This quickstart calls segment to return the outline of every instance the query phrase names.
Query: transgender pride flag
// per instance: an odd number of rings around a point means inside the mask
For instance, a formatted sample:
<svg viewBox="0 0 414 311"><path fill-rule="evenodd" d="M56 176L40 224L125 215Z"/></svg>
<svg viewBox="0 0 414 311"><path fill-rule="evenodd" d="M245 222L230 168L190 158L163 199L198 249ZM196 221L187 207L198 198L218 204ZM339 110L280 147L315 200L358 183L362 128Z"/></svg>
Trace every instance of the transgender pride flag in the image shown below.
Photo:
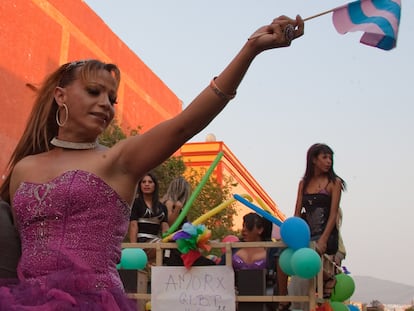
<svg viewBox="0 0 414 311"><path fill-rule="evenodd" d="M337 31L342 34L349 32L360 31L365 31L360 40L361 43L371 46L386 50L390 50L396 46L401 8L401 0L359 0L337 8L333 10L333 23Z"/></svg>

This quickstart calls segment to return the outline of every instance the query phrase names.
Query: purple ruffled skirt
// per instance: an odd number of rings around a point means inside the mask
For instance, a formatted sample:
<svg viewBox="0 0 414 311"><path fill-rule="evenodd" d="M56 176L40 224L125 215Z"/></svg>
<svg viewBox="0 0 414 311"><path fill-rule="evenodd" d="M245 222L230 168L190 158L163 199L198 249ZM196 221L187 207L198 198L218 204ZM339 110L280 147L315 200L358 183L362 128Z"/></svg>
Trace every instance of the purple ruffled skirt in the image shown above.
<svg viewBox="0 0 414 311"><path fill-rule="evenodd" d="M137 302L128 298L122 289L116 288L89 289L91 282L90 275L86 274L82 276L59 272L47 277L45 281L39 282L35 280L22 281L6 279L0 279L0 311L137 311Z"/></svg>

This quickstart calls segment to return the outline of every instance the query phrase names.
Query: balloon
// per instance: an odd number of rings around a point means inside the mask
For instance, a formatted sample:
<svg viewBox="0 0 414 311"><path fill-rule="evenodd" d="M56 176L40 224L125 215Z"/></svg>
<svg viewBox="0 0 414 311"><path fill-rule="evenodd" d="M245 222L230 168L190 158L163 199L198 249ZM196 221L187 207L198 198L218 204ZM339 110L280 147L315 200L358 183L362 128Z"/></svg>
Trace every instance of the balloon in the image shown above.
<svg viewBox="0 0 414 311"><path fill-rule="evenodd" d="M276 240L280 240L281 238L280 231L280 227L274 224L273 223L271 237L275 239Z"/></svg>
<svg viewBox="0 0 414 311"><path fill-rule="evenodd" d="M193 221L193 224L196 225L202 223L206 220L219 212L229 205L235 202L237 200L233 198L222 203L216 207L200 217ZM252 199L249 195L245 194L243 194L242 197L246 198L246 200L252 201Z"/></svg>
<svg viewBox="0 0 414 311"><path fill-rule="evenodd" d="M330 299L333 301L342 302L350 298L354 292L355 288L355 284L354 281L351 276L350 276L346 274L342 273L335 276L336 280L336 284L333 291Z"/></svg>
<svg viewBox="0 0 414 311"><path fill-rule="evenodd" d="M283 250L279 257L279 261L278 262L280 267L285 274L290 275L290 276L295 274L292 268L291 262L292 256L294 253L296 251L290 248L287 248Z"/></svg>
<svg viewBox="0 0 414 311"><path fill-rule="evenodd" d="M146 255L145 251L139 248L126 248L122 250L121 261L120 263L123 269L139 270L145 268L146 265L148 261L147 255Z"/></svg>
<svg viewBox="0 0 414 311"><path fill-rule="evenodd" d="M272 239L279 240L281 239L280 232L280 226L273 223L272 226L272 231L271 235ZM256 200L261 208L266 211L273 215L275 215L273 210L266 205L260 197L256 197Z"/></svg>
<svg viewBox="0 0 414 311"><path fill-rule="evenodd" d="M233 235L228 235L222 239L222 242L239 242L239 238L237 236Z"/></svg>
<svg viewBox="0 0 414 311"><path fill-rule="evenodd" d="M273 212L263 201L260 197L257 197L255 198L261 208L266 211L270 213L271 214L273 214Z"/></svg>
<svg viewBox="0 0 414 311"><path fill-rule="evenodd" d="M320 270L321 266L321 259L318 253L314 250L310 248L302 248L295 251L291 258L291 264L294 274L302 278L307 279L313 278L317 275Z"/></svg>
<svg viewBox="0 0 414 311"><path fill-rule="evenodd" d="M191 223L194 225L197 225L202 223L208 219L209 218L218 213L225 208L237 200L233 198L222 203L205 214L202 215ZM170 241L174 234L174 233L162 238L162 242L166 242ZM249 195L245 194L241 195L246 198L248 200L252 200L252 199Z"/></svg>
<svg viewBox="0 0 414 311"><path fill-rule="evenodd" d="M239 238L236 236L232 235L228 235L222 239L222 242L230 242L228 243L235 242L239 242ZM224 254L226 252L226 248L224 246L222 249L221 247L221 252Z"/></svg>
<svg viewBox="0 0 414 311"><path fill-rule="evenodd" d="M224 153L222 151L220 152L219 152L209 168L206 173L201 180L199 184L191 195L189 199L186 203L176 220L167 231L162 235L165 237L176 231L178 227L182 222L187 214L194 201L207 181L222 157Z"/></svg>
<svg viewBox="0 0 414 311"><path fill-rule="evenodd" d="M355 305L349 304L347 305L350 311L360 311L359 307Z"/></svg>
<svg viewBox="0 0 414 311"><path fill-rule="evenodd" d="M341 302L334 301L330 301L330 304L333 310L334 311L350 311L348 307L348 306Z"/></svg>
<svg viewBox="0 0 414 311"><path fill-rule="evenodd" d="M234 194L233 197L237 200L244 204L248 207L255 211L256 213L273 223L279 226L283 223L278 219L269 213L265 211L259 207L250 202L239 195L238 194Z"/></svg>
<svg viewBox="0 0 414 311"><path fill-rule="evenodd" d="M298 217L290 217L283 222L280 228L280 232L283 242L289 247L296 250L297 249L309 247L310 239L310 230L308 225L302 218Z"/></svg>

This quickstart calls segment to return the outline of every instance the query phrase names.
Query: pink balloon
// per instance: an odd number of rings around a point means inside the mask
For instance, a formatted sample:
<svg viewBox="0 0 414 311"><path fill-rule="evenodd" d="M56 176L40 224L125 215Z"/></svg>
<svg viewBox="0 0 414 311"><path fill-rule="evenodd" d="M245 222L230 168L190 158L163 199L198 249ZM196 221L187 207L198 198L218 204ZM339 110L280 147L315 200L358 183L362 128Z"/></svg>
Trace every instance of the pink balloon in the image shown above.
<svg viewBox="0 0 414 311"><path fill-rule="evenodd" d="M232 235L228 235L222 239L222 242L239 242L239 238L236 236ZM226 248L224 246L221 250L223 254L226 252Z"/></svg>
<svg viewBox="0 0 414 311"><path fill-rule="evenodd" d="M275 240L280 240L281 238L280 231L280 227L274 224L273 223L272 230L272 235L271 233L272 238L277 239Z"/></svg>
<svg viewBox="0 0 414 311"><path fill-rule="evenodd" d="M239 242L239 238L237 236L231 235L229 235L225 237L222 240L222 242Z"/></svg>

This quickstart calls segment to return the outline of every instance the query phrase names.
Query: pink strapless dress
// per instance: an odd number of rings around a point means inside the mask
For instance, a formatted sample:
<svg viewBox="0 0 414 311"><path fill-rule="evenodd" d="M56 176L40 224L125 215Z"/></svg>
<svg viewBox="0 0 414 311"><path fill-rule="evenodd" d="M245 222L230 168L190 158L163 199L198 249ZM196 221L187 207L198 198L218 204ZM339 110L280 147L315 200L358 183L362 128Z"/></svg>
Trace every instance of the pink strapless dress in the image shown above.
<svg viewBox="0 0 414 311"><path fill-rule="evenodd" d="M79 170L67 172L45 184L22 183L16 192L13 203L22 244L22 254L18 267L18 281L0 288L0 310L60 311L73 310L105 310L112 311L137 310L136 303L126 297L116 266L121 256L121 245L127 230L130 212L130 207L111 187L98 177L91 173Z"/></svg>

